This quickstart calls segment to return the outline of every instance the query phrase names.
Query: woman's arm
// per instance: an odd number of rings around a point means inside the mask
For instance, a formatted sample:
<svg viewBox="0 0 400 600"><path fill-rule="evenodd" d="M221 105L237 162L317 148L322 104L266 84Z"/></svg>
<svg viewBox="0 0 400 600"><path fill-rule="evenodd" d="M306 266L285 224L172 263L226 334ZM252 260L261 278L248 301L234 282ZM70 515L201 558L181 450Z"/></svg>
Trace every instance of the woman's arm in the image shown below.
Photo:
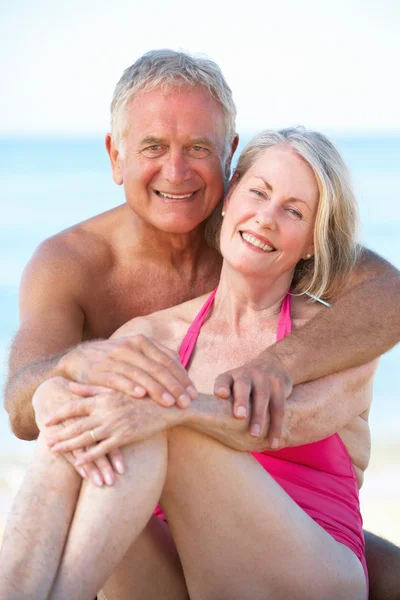
<svg viewBox="0 0 400 600"><path fill-rule="evenodd" d="M110 390L97 395L94 387L93 396L65 403L47 422L45 426L53 426L68 418L79 417L76 422L52 436L50 444L55 452L64 452L84 447L92 444L91 429L99 442L83 454L79 464L83 464L107 453L114 448L150 437L159 432L180 425L194 429L218 440L229 447L243 451L260 451L272 448L267 439L269 423L267 419L260 436L252 436L248 431L250 417L239 419L233 416L232 399L221 399L214 396L201 394L185 410L177 407L164 408L149 399L138 400ZM350 370L297 387L287 402L284 417L283 435L279 448L313 442L335 433L368 408L370 400L368 388L377 364L370 363L359 368Z"/></svg>
<svg viewBox="0 0 400 600"><path fill-rule="evenodd" d="M374 361L360 367L351 369L310 382L296 386L286 402L283 421L283 434L276 449L311 443L325 438L339 431L370 406L370 385L376 369L378 361ZM240 420L233 417L232 410L233 399L226 401L214 396L202 396L200 401L194 401L188 410L185 425L217 439L229 447L245 451L260 451L272 448L267 439L269 426L268 418L260 437L254 437L248 433L248 419Z"/></svg>

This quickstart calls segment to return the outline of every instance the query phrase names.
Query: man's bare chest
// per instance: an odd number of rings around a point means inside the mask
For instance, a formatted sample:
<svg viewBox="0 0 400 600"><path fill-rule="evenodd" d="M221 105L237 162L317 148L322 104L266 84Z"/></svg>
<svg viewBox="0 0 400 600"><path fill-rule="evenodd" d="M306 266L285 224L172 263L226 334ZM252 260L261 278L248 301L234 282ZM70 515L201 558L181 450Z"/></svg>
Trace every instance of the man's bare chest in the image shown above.
<svg viewBox="0 0 400 600"><path fill-rule="evenodd" d="M210 271L207 277L193 278L189 280L183 276L177 276L170 273L161 274L143 273L133 273L114 275L102 281L93 289L93 293L86 299L84 310L85 315L84 334L84 339L106 338L128 321L135 317L142 316L180 304L210 291L218 284L219 273L216 268L214 272Z"/></svg>

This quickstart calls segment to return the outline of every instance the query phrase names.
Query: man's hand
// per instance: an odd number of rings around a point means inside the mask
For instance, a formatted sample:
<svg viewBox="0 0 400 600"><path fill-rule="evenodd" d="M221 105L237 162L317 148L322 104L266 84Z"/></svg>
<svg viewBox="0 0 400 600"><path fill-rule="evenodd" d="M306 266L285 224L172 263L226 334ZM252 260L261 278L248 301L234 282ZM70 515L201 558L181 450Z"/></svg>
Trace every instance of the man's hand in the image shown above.
<svg viewBox="0 0 400 600"><path fill-rule="evenodd" d="M73 400L60 406L45 422L46 427L50 429L63 422L66 426L51 434L47 434L46 438L51 449L55 452L65 453L80 450L81 454L74 465L78 467L91 461L98 460L121 446L149 438L183 422L186 411L181 411L177 407L167 408L161 406L149 398L141 399L136 399L119 392L113 390L79 384L72 382L69 387L85 397ZM97 441L97 445L91 445L94 436ZM88 445L92 446L86 450Z"/></svg>
<svg viewBox="0 0 400 600"><path fill-rule="evenodd" d="M40 430L46 438L55 435L66 426L71 426L77 419L71 419L53 427L45 427L45 423L48 419L49 415L59 407L67 405L76 397L69 388L68 381L60 377L56 377L48 380L39 386L34 395L32 401L35 412L36 421ZM94 462L86 464L84 468L80 467L76 468L77 471L82 478L91 480L94 485L100 487L105 483L111 486L115 481L115 473L124 473L125 469L124 461L120 451L117 447L107 457L105 456ZM75 452L68 452L63 455L73 467L83 451L79 450ZM89 442L92 444L93 440Z"/></svg>
<svg viewBox="0 0 400 600"><path fill-rule="evenodd" d="M266 422L266 415L269 410L270 425L268 431L268 440L271 448L275 449L279 448L283 423L285 403L292 391L292 380L286 368L277 357L264 353L263 358L259 357L243 366L219 375L215 380L214 393L221 398L228 398L233 395L233 413L235 417L245 419L251 413L249 428L249 433L254 436L259 436L263 430Z"/></svg>
<svg viewBox="0 0 400 600"><path fill-rule="evenodd" d="M177 354L159 343L140 334L126 337L84 343L73 349L60 359L59 370L68 378L77 382L92 385L102 386L122 392L135 398L141 398L147 395L162 406L169 407L176 403L181 408L186 408L197 395L196 390L186 371L181 365Z"/></svg>

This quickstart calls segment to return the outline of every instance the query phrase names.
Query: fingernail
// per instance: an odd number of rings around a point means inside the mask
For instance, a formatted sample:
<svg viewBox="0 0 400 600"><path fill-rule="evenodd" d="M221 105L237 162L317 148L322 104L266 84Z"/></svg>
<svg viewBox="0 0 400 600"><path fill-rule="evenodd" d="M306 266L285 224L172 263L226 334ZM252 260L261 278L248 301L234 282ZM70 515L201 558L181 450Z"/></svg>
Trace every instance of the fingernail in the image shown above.
<svg viewBox="0 0 400 600"><path fill-rule="evenodd" d="M125 471L124 466L121 460L117 459L115 462L116 469L119 474L123 474Z"/></svg>
<svg viewBox="0 0 400 600"><path fill-rule="evenodd" d="M46 419L44 423L45 425L49 425L51 423L52 419L51 417L50 417Z"/></svg>
<svg viewBox="0 0 400 600"><path fill-rule="evenodd" d="M225 387L219 387L218 389L217 387L216 394L218 395L222 394L225 395L229 395L230 392L228 391L230 390Z"/></svg>
<svg viewBox="0 0 400 600"><path fill-rule="evenodd" d="M100 487L104 486L103 485L103 481L100 475L99 474L95 474L94 477L95 483Z"/></svg>
<svg viewBox="0 0 400 600"><path fill-rule="evenodd" d="M135 386L133 390L133 392L134 394L142 396L145 395L146 391L142 386Z"/></svg>
<svg viewBox="0 0 400 600"><path fill-rule="evenodd" d="M110 473L106 473L104 477L106 484L110 486L113 485L114 481L114 479Z"/></svg>
<svg viewBox="0 0 400 600"><path fill-rule="evenodd" d="M52 439L47 439L47 443L49 447L53 446L55 443L56 442Z"/></svg>
<svg viewBox="0 0 400 600"><path fill-rule="evenodd" d="M180 404L182 408L184 408L188 407L191 401L189 396L186 394L182 394L178 399Z"/></svg>
<svg viewBox="0 0 400 600"><path fill-rule="evenodd" d="M235 409L235 415L238 417L246 417L247 415L247 411L246 407L242 406L240 406Z"/></svg>
<svg viewBox="0 0 400 600"><path fill-rule="evenodd" d="M194 400L197 398L197 390L192 386L188 386L186 389L191 399Z"/></svg>
<svg viewBox="0 0 400 600"><path fill-rule="evenodd" d="M85 471L83 470L85 469L79 468L78 467L78 472L81 476L83 479L87 479L87 475Z"/></svg>
<svg viewBox="0 0 400 600"><path fill-rule="evenodd" d="M62 450L62 445L60 444L56 444L52 446L51 449L54 452L59 452L61 448L61 452Z"/></svg>
<svg viewBox="0 0 400 600"><path fill-rule="evenodd" d="M175 401L174 397L170 394L166 392L165 391L162 395L162 398L167 406L172 406L175 402Z"/></svg>
<svg viewBox="0 0 400 600"><path fill-rule="evenodd" d="M251 426L250 430L250 434L254 436L259 436L260 434L261 429L259 424L255 424Z"/></svg>
<svg viewBox="0 0 400 600"><path fill-rule="evenodd" d="M81 460L83 459L79 459L75 461L74 465L75 467L79 467L83 465L85 463Z"/></svg>
<svg viewBox="0 0 400 600"><path fill-rule="evenodd" d="M273 438L271 446L272 449L278 449L279 447L279 439L275 437L276 438Z"/></svg>

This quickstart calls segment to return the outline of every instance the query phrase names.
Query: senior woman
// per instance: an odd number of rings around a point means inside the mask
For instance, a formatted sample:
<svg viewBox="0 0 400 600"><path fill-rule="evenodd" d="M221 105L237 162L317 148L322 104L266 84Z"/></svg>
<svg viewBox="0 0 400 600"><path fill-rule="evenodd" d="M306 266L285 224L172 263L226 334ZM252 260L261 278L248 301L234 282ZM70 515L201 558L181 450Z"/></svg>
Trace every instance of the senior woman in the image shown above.
<svg viewBox="0 0 400 600"><path fill-rule="evenodd" d="M24 539L31 541L29 565L21 566L23 544L10 547L3 560L2 598L10 600L29 566L29 598L91 598L103 585L103 598L280 599L366 599L368 589L358 492L369 459L370 443L367 419L372 396L371 384L376 364L369 364L296 387L285 408L283 440L267 441L268 424L266 416L264 430L247 433L248 414L240 420L233 418L231 402L211 396L216 375L255 357L260 348L277 341L326 307L315 299L328 301L345 282L358 257L354 238L356 207L343 162L332 144L321 134L297 128L263 133L254 138L242 153L224 203L219 244L224 260L219 286L212 294L125 324L114 336L145 335L178 354L200 394L187 409L161 407L151 400L136 400L102 388L82 387L59 378L45 383L35 393L34 404L41 433L36 457L22 489L9 526L8 539L24 525ZM73 450L84 450L76 468L121 446L127 470L114 485L100 489L81 479L68 463L56 455ZM51 428L62 421L66 427L56 435ZM89 396L78 399L73 391Z"/></svg>

